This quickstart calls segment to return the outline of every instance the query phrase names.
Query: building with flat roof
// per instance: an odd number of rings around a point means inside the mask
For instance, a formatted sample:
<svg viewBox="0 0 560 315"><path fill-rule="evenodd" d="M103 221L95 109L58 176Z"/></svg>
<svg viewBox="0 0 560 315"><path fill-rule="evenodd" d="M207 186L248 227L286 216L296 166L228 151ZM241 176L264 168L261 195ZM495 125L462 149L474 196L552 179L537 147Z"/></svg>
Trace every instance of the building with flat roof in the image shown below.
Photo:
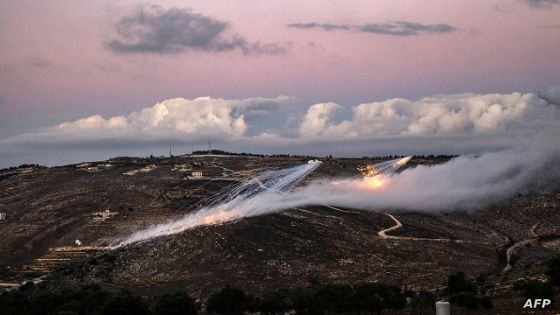
<svg viewBox="0 0 560 315"><path fill-rule="evenodd" d="M191 176L197 178L201 178L203 177L203 173L199 171L195 171L191 173Z"/></svg>

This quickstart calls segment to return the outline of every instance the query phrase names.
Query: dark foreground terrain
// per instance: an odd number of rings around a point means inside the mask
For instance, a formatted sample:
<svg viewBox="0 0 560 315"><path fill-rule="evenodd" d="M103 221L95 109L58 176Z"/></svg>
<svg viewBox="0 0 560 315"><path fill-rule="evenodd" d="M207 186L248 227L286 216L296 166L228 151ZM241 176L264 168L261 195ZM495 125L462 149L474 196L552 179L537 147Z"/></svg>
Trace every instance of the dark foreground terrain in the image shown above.
<svg viewBox="0 0 560 315"><path fill-rule="evenodd" d="M199 227L177 235L162 237L116 249L109 247L133 232L145 227L177 218L196 209L218 191L262 170L306 163L305 157L205 156L143 159L120 158L102 162L49 168L31 167L3 171L0 175L0 212L6 215L0 222L0 289L26 292L43 291L82 290L84 285L97 285L96 290L115 292L124 288L155 306L158 297L180 291L188 293L201 307L205 307L210 296L227 285L244 290L249 295L261 298L277 292L304 292L309 296L326 290L339 297L344 292L362 292L362 287L375 283L386 286L383 293L398 288L403 295L404 304L384 312L389 313L420 313L412 307L420 293L435 299L449 299L453 295L468 299L467 293L478 299L489 299L493 307L488 310L479 302L479 312L506 314L524 313L523 305L533 285L550 285L549 263L560 251L560 194L558 188L520 194L505 202L469 212L403 212L377 213L361 210L319 206L291 209L275 214L245 219L221 225ZM357 166L372 163L372 159L324 159L322 165L307 180L332 176L358 176ZM409 165L444 163L447 158L414 158ZM450 288L448 284L458 277L458 272L464 272L464 289ZM556 294L556 304L546 310L555 315L560 301ZM352 311L333 308L316 312L348 312ZM455 306L453 314L461 313L465 308ZM267 311L256 307L253 302L253 311Z"/></svg>

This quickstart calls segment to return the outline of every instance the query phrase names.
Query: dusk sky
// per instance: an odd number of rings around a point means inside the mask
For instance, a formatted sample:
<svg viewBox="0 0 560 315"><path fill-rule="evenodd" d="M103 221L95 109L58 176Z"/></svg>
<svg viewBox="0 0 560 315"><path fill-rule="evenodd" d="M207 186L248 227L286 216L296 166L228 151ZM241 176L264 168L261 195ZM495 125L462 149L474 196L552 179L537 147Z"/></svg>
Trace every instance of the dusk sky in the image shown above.
<svg viewBox="0 0 560 315"><path fill-rule="evenodd" d="M485 134L483 138L510 137L509 130L518 130L522 126L539 127L556 125L560 78L560 0L369 1L252 1L0 1L0 167L35 161L56 164L90 158L80 147L96 148L98 154L91 158L106 158L119 154L148 154L143 145L131 146L129 151L111 151L123 141L138 143L157 143L160 148L212 140L233 151L232 140L248 151L303 152L301 139L316 139L308 148L317 148L317 154L330 152L321 143L328 137L339 154L374 154L376 149L356 150L349 148L348 138L357 143L368 139L402 137L402 143L393 147L376 148L381 152L405 151L413 136L432 137L467 137L472 144L461 149L443 140L433 147L435 151L444 152L507 146L503 142L481 143L471 135ZM64 158L37 150L37 142L52 152L62 147L73 150L73 158ZM434 126L426 123L435 113L440 113ZM172 100L157 108L156 103Z"/></svg>

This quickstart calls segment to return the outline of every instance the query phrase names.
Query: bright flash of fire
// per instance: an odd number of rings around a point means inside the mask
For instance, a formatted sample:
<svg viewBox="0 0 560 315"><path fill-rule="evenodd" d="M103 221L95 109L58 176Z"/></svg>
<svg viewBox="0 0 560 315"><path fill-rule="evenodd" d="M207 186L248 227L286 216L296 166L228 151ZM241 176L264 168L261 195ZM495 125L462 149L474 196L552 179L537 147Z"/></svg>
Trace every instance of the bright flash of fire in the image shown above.
<svg viewBox="0 0 560 315"><path fill-rule="evenodd" d="M379 176L376 176L372 177L365 177L363 180L363 187L373 189L377 189L382 187L386 184L385 183Z"/></svg>
<svg viewBox="0 0 560 315"><path fill-rule="evenodd" d="M360 188L367 189L380 189L386 186L389 180L389 176L384 176L384 174L390 174L394 172L406 164L412 157L405 157L396 160L392 160L379 163L372 165L367 165L364 167L357 168L361 173L363 177L363 181L359 185Z"/></svg>
<svg viewBox="0 0 560 315"><path fill-rule="evenodd" d="M204 217L204 223L207 225L214 225L226 222L235 219L235 215L233 214L236 212L227 212L222 210L216 213L210 214Z"/></svg>
<svg viewBox="0 0 560 315"><path fill-rule="evenodd" d="M357 188L365 190L374 190L383 189L389 185L390 178L386 176L380 175L377 175L373 176L364 176L361 181L357 184Z"/></svg>

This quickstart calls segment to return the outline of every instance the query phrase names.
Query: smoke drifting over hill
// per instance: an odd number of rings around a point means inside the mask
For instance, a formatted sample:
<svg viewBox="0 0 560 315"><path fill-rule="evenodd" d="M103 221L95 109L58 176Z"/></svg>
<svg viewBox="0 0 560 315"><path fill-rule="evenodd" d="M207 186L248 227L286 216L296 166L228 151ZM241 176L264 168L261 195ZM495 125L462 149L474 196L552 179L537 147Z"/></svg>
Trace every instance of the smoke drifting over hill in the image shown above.
<svg viewBox="0 0 560 315"><path fill-rule="evenodd" d="M202 225L219 224L243 218L273 213L288 209L316 205L326 205L375 211L397 211L408 210L429 212L466 210L472 212L533 188L541 189L553 185L557 185L560 178L560 147L557 140L558 128L551 133L545 133L511 150L489 153L478 156L465 156L454 159L444 164L433 166L423 166L407 169L400 173L379 173L373 178L353 178L325 179L288 191L283 191L284 185L279 189L266 183L260 185L262 189L253 190L249 193L226 193L234 196L232 200L221 200L194 213L188 214L178 221L161 225L136 233L121 243L123 245L159 236L178 233ZM291 183L301 179L313 171L320 163L316 162L283 171L278 181L284 183Z"/></svg>

